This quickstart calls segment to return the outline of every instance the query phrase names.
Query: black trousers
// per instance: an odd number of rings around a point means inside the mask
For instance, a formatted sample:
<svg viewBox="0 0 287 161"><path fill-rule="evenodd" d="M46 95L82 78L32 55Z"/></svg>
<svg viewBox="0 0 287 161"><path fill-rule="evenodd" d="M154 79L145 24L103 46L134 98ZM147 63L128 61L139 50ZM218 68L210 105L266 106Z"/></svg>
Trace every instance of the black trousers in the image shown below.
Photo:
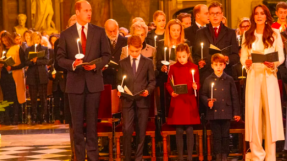
<svg viewBox="0 0 287 161"><path fill-rule="evenodd" d="M122 111L123 115L123 126L122 131L123 129L123 150L125 158L125 161L130 161L131 159L131 155L132 147L131 149L132 138L132 134L134 131L134 120L136 123L136 143L137 147L135 155L135 161L141 161L143 156L143 152L145 136L149 113L149 108L137 108L135 104L131 105L133 106L126 108L125 106Z"/></svg>
<svg viewBox="0 0 287 161"><path fill-rule="evenodd" d="M188 152L187 161L191 161L192 159L193 149L194 145L194 141L193 126L191 125L177 125L176 128L176 142L178 154L179 161L182 161L183 159L183 147L184 149L183 136L184 130L186 131L187 151Z"/></svg>
<svg viewBox="0 0 287 161"><path fill-rule="evenodd" d="M36 85L29 85L29 90L31 101L32 112L33 116L37 115L37 101L38 93L40 98L41 103L41 107L42 111L41 112L42 116L47 114L47 84L40 84Z"/></svg>
<svg viewBox="0 0 287 161"><path fill-rule="evenodd" d="M62 113L63 115L64 109L64 91L63 93L59 87L57 90L53 92L54 102L54 110L55 120L59 120L64 118L60 118L60 113Z"/></svg>
<svg viewBox="0 0 287 161"><path fill-rule="evenodd" d="M88 161L96 161L98 160L99 152L98 147L97 126L98 114L98 110L100 99L100 92L94 93L89 93L87 89L83 94L68 94L73 127L74 133L74 138L75 152L77 159L77 161L85 161L85 149L87 149L87 157ZM85 142L84 135L84 130L83 128L84 118L85 116L87 126L86 129L86 140Z"/></svg>
<svg viewBox="0 0 287 161"><path fill-rule="evenodd" d="M213 148L214 154L223 154L221 153L228 154L229 152L229 134L230 124L230 120L210 120L210 125L213 137Z"/></svg>

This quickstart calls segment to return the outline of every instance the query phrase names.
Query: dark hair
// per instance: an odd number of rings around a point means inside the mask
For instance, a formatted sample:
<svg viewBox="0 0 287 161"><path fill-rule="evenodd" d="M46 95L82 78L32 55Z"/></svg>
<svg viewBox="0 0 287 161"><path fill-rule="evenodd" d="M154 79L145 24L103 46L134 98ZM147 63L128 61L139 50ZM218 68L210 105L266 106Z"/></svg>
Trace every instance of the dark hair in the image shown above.
<svg viewBox="0 0 287 161"><path fill-rule="evenodd" d="M51 43L52 45L51 40L54 36L55 37L58 39L60 37L59 34L51 34L49 38L50 45Z"/></svg>
<svg viewBox="0 0 287 161"><path fill-rule="evenodd" d="M176 49L176 53L179 52L183 52L184 51L188 54L190 54L189 58L187 59L191 62L193 62L193 60L191 56L191 52L189 47L187 43L181 43L177 45L175 51Z"/></svg>
<svg viewBox="0 0 287 161"><path fill-rule="evenodd" d="M281 2L283 1L279 2L278 2L276 6L276 11L280 10L278 9L280 8L287 9L287 3L285 2Z"/></svg>
<svg viewBox="0 0 287 161"><path fill-rule="evenodd" d="M2 48L3 49L6 47L4 43L2 41L3 38L6 38L10 46L16 45L11 34L8 32L6 31L2 33L0 37L1 37L1 40L0 40Z"/></svg>
<svg viewBox="0 0 287 161"><path fill-rule="evenodd" d="M209 5L208 10L209 10L214 7L220 7L221 11L223 11L223 7L222 4L216 1L214 1Z"/></svg>
<svg viewBox="0 0 287 161"><path fill-rule="evenodd" d="M19 33L13 32L13 39L15 39L17 37L22 37Z"/></svg>
<svg viewBox="0 0 287 161"><path fill-rule="evenodd" d="M219 53L212 55L211 59L211 63L222 63L226 64L225 58L224 55L223 55Z"/></svg>
<svg viewBox="0 0 287 161"><path fill-rule="evenodd" d="M179 19L182 23L182 19L185 18L190 17L191 19L191 14L185 13L179 13L181 14L177 15L177 19Z"/></svg>
<svg viewBox="0 0 287 161"><path fill-rule="evenodd" d="M255 35L254 34L256 28L256 24L254 18L255 14L255 10L259 7L263 9L266 16L266 21L264 29L263 34L262 40L265 48L272 46L275 40L275 39L273 36L274 31L273 30L271 26L273 22L273 20L271 14L269 10L265 5L261 4L255 6L252 12L252 14L250 18L251 24L251 26L249 30L245 32L245 41L244 46L245 44L248 49L252 48L252 44L256 39Z"/></svg>
<svg viewBox="0 0 287 161"><path fill-rule="evenodd" d="M133 46L137 48L141 48L142 46L142 42L140 36L134 35L128 38L128 46Z"/></svg>

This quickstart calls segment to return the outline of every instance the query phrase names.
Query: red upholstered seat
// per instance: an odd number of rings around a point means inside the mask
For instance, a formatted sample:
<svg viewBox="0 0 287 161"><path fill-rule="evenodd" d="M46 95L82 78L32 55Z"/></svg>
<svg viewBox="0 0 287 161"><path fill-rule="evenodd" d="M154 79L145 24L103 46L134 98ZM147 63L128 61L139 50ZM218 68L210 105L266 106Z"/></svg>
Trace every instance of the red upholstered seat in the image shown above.
<svg viewBox="0 0 287 161"><path fill-rule="evenodd" d="M97 126L97 132L111 132L112 130L112 124L110 123L98 123Z"/></svg>
<svg viewBox="0 0 287 161"><path fill-rule="evenodd" d="M175 131L176 130L174 125L169 125L165 123L165 124L162 125L162 129L161 130L162 132L167 131ZM199 124L200 125L193 125L193 130L203 130L203 126Z"/></svg>

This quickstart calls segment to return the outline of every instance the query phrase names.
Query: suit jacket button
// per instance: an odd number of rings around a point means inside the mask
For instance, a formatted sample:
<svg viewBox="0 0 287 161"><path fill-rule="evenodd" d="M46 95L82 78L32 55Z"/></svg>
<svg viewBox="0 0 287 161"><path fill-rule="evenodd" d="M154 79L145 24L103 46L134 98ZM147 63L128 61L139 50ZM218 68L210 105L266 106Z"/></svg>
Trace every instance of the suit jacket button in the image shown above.
<svg viewBox="0 0 287 161"><path fill-rule="evenodd" d="M221 100L224 101L224 99Z"/></svg>
<svg viewBox="0 0 287 161"><path fill-rule="evenodd" d="M221 111L224 112L224 110Z"/></svg>
<svg viewBox="0 0 287 161"><path fill-rule="evenodd" d="M224 89L221 90L224 91Z"/></svg>
<svg viewBox="0 0 287 161"><path fill-rule="evenodd" d="M214 90L216 91L218 89L215 88Z"/></svg>
<svg viewBox="0 0 287 161"><path fill-rule="evenodd" d="M214 110L214 112L217 112L217 110Z"/></svg>

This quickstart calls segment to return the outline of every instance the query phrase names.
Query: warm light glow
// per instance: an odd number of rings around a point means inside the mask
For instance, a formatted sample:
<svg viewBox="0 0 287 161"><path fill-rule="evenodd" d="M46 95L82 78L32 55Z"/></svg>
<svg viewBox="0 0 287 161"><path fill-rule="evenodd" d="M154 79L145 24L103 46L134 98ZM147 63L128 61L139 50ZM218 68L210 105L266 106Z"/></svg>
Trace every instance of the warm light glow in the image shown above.
<svg viewBox="0 0 287 161"><path fill-rule="evenodd" d="M80 42L80 39L77 39L77 43Z"/></svg>
<svg viewBox="0 0 287 161"><path fill-rule="evenodd" d="M165 47L164 49L166 52L167 48L167 47Z"/></svg>
<svg viewBox="0 0 287 161"><path fill-rule="evenodd" d="M213 88L214 84L214 83L212 83L211 85Z"/></svg>
<svg viewBox="0 0 287 161"><path fill-rule="evenodd" d="M205 43L201 43L202 48L204 44Z"/></svg>
<svg viewBox="0 0 287 161"><path fill-rule="evenodd" d="M242 66L242 69L246 68L244 67L246 66Z"/></svg>
<svg viewBox="0 0 287 161"><path fill-rule="evenodd" d="M157 36L154 36L155 41L157 38Z"/></svg>
<svg viewBox="0 0 287 161"><path fill-rule="evenodd" d="M124 75L123 78L124 80L126 77L126 75Z"/></svg>
<svg viewBox="0 0 287 161"><path fill-rule="evenodd" d="M191 74L194 74L194 70L190 71L193 73Z"/></svg>

